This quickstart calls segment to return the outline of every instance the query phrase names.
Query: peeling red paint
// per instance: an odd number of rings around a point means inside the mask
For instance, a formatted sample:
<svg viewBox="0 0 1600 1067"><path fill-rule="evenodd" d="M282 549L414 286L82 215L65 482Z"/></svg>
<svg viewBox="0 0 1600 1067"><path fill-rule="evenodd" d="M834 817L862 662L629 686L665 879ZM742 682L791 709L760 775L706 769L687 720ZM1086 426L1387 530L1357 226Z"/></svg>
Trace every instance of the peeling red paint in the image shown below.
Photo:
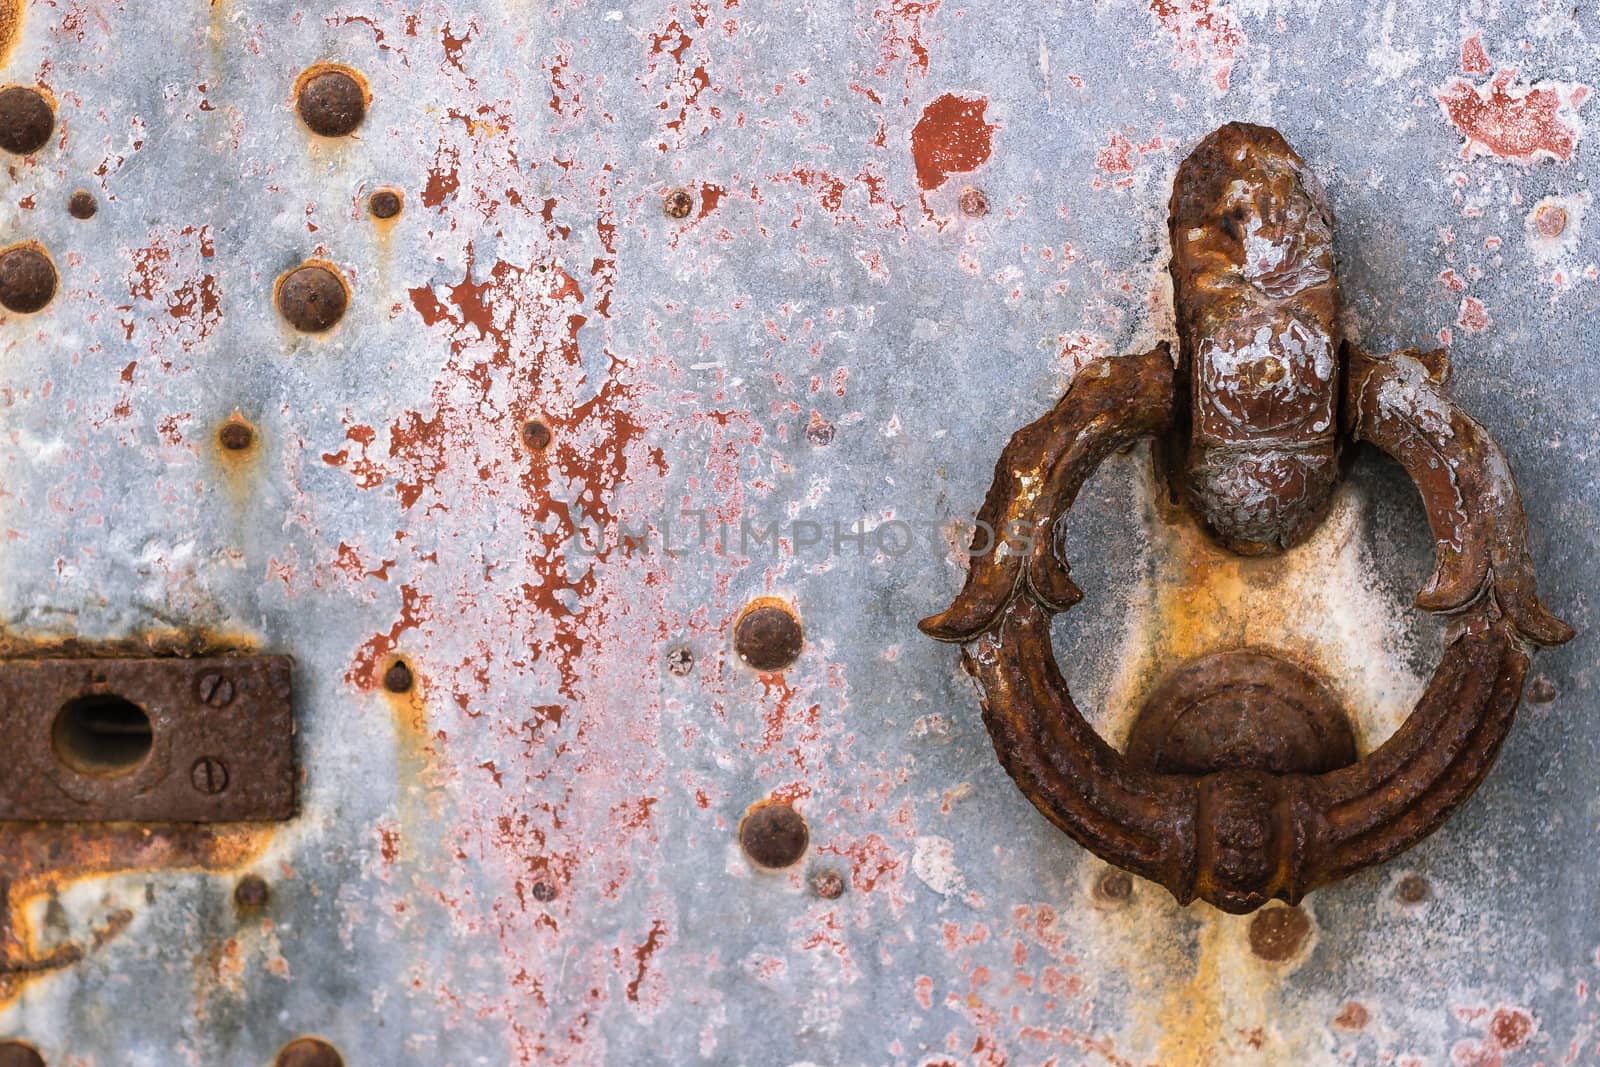
<svg viewBox="0 0 1600 1067"><path fill-rule="evenodd" d="M1480 33L1475 33L1463 40L1460 51L1460 68L1463 73L1472 74L1486 74L1491 69L1489 59L1482 45Z"/></svg>
<svg viewBox="0 0 1600 1067"><path fill-rule="evenodd" d="M1555 82L1515 83L1516 69L1503 68L1481 86L1459 78L1453 79L1435 94L1447 120L1466 138L1461 151L1463 159L1481 155L1527 163L1543 158L1569 161L1582 133L1582 125L1576 113L1589 93L1589 86Z"/></svg>
<svg viewBox="0 0 1600 1067"><path fill-rule="evenodd" d="M1217 95L1224 95L1230 86L1231 72L1235 58L1248 42L1230 4L1220 4L1212 0L1149 0L1149 8L1158 25L1175 38L1179 58L1193 64L1210 66Z"/></svg>
<svg viewBox="0 0 1600 1067"><path fill-rule="evenodd" d="M918 183L925 192L942 186L950 174L971 172L987 162L991 155L993 134L999 127L984 118L988 102L986 97L968 97L947 93L936 98L924 107L911 135L911 147Z"/></svg>

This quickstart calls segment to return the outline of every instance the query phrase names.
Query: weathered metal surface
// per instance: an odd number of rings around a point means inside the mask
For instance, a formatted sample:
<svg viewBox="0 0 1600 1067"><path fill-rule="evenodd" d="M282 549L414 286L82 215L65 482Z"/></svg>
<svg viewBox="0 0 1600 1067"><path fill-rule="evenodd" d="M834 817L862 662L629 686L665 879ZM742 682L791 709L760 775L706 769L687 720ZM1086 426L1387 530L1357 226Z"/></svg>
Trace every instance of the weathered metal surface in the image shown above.
<svg viewBox="0 0 1600 1067"><path fill-rule="evenodd" d="M0 2L0 82L40 86L58 111L48 148L3 163L0 243L36 238L61 270L60 293L42 313L0 321L0 619L17 645L64 635L225 644L294 656L304 785L299 819L265 827L0 827L11 883L0 922L0 1034L35 1043L53 1066L268 1064L295 1037L317 1035L359 1062L474 1067L529 1063L982 1064L1583 1063L1595 1053L1595 715L1596 249L1591 205L1594 10L1424 3L774 4L133 4ZM1173 901L1090 857L1035 814L996 762L959 666L911 627L961 581L970 515L1009 430L1045 408L1089 359L1174 342L1164 206L1181 150L1233 118L1277 125L1328 185L1348 337L1370 352L1449 344L1458 370L1450 389L1514 458L1542 582L1580 637L1540 659L1496 771L1450 823L1403 859L1306 896L1306 930L1282 963L1251 950L1252 921ZM1277 557L1239 561L1163 511L1141 447L1089 480L1065 536L1070 555L1098 561L1079 605L1054 623L1066 680L1102 733L1119 744L1156 681L1207 651L1283 640L1338 693L1370 751L1415 703L1439 650L1436 625L1406 608L1431 567L1432 540L1402 471L1360 455L1309 541ZM296 335L273 305L274 279L314 257L348 272L350 309L327 333ZM318 139L295 114L296 79L318 62L357 70L372 96L355 135ZM746 668L731 647L735 620L757 596L779 596L804 620L805 649L777 676ZM755 871L736 840L744 812L767 797L787 798L810 825L807 855L782 872ZM252 873L272 887L266 907L241 913L234 888ZM218 430L237 414L256 429L250 450L221 448ZM405 210L384 222L366 208L378 188L402 190ZM614 539L599 556L572 537L579 513ZM900 549L896 521L954 523ZM615 548L621 524L651 527L650 551ZM739 538L742 519L784 529L779 545ZM400 657L417 679L404 696L381 685ZM78 187L100 200L90 221L66 211ZM662 208L674 188L695 201L682 220ZM541 450L522 442L530 419L551 432Z"/></svg>
<svg viewBox="0 0 1600 1067"><path fill-rule="evenodd" d="M1141 356L1090 362L1051 412L1017 432L1001 454L971 542L968 580L950 608L920 623L929 636L966 645L963 662L978 681L997 754L1025 794L1053 823L1100 857L1166 886L1183 905L1198 897L1227 911L1252 911L1276 896L1295 904L1308 890L1392 857L1437 829L1481 783L1509 730L1528 664L1518 644L1559 645L1574 635L1538 601L1521 498L1499 446L1441 390L1450 369L1443 350L1373 359L1351 349L1341 338L1330 219L1320 188L1279 132L1257 125L1230 123L1207 135L1179 167L1171 202L1172 271L1180 349L1174 365L1164 344ZM1107 744L1074 706L1052 653L1048 619L1081 600L1058 534L1081 487L1108 454L1149 433L1179 478L1173 490L1224 548L1254 557L1299 545L1319 526L1337 477L1341 432L1384 448L1414 477L1436 539L1437 568L1416 603L1455 619L1448 650L1412 715L1382 747L1357 764L1346 718L1313 677L1272 653L1226 650L1237 676L1218 680L1216 652L1164 682L1133 726L1126 757ZM1188 750L1162 765L1173 719L1196 707L1210 727L1192 727L1172 743ZM1214 688L1238 692L1243 685L1270 692L1267 699L1213 702Z"/></svg>
<svg viewBox="0 0 1600 1067"><path fill-rule="evenodd" d="M0 749L8 753L7 774L0 778L0 820L227 822L288 819L294 812L296 770L289 659L282 656L237 656L184 659L62 658L0 661Z"/></svg>

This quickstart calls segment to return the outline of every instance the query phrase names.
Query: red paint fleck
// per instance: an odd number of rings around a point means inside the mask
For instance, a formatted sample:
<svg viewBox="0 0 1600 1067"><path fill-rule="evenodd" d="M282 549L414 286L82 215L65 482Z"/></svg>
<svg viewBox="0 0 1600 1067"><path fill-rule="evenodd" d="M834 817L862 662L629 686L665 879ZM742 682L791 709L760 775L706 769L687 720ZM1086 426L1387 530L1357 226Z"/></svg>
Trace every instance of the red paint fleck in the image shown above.
<svg viewBox="0 0 1600 1067"><path fill-rule="evenodd" d="M1457 325L1471 333L1476 333L1485 330L1492 321L1481 301L1472 297L1465 297L1460 306Z"/></svg>
<svg viewBox="0 0 1600 1067"><path fill-rule="evenodd" d="M1438 274L1438 281L1452 291L1463 292L1468 284L1452 269L1447 268Z"/></svg>
<svg viewBox="0 0 1600 1067"><path fill-rule="evenodd" d="M1463 41L1460 50L1460 66L1463 73L1474 74L1488 73L1490 69L1490 62L1481 42L1481 33L1474 33Z"/></svg>
<svg viewBox="0 0 1600 1067"><path fill-rule="evenodd" d="M1481 87L1457 77L1436 94L1447 120L1466 138L1462 150L1463 159L1483 155L1519 162L1531 162L1543 157L1563 161L1570 160L1583 130L1576 114L1589 92L1589 87L1548 81L1534 84L1514 84L1515 68L1503 68Z"/></svg>
<svg viewBox="0 0 1600 1067"><path fill-rule="evenodd" d="M1487 1027L1489 1038L1502 1050L1511 1051L1521 1048L1534 1030L1534 1021L1530 1014L1518 1008L1498 1008Z"/></svg>
<svg viewBox="0 0 1600 1067"><path fill-rule="evenodd" d="M387 633L375 635L359 648L344 680L364 691L374 690L379 685L384 662L397 648L401 635L416 628L431 617L431 597L419 593L412 585L401 585L402 603L398 619Z"/></svg>
<svg viewBox="0 0 1600 1067"><path fill-rule="evenodd" d="M644 943L636 947L633 953L637 966L636 974L628 983L626 993L628 1000L635 1003L639 1002L639 989L645 978L650 959L661 946L665 936L665 925L661 919L655 919Z"/></svg>
<svg viewBox="0 0 1600 1067"><path fill-rule="evenodd" d="M1247 41L1229 4L1216 4L1211 0L1150 0L1149 7L1158 24L1175 37L1179 59L1195 64L1210 63L1213 82L1219 96L1229 89L1233 59Z"/></svg>
<svg viewBox="0 0 1600 1067"><path fill-rule="evenodd" d="M984 121L988 100L983 97L966 97L946 93L925 106L911 133L911 147L919 185L925 190L933 190L942 185L950 174L971 172L988 161L992 148L992 137L998 125Z"/></svg>

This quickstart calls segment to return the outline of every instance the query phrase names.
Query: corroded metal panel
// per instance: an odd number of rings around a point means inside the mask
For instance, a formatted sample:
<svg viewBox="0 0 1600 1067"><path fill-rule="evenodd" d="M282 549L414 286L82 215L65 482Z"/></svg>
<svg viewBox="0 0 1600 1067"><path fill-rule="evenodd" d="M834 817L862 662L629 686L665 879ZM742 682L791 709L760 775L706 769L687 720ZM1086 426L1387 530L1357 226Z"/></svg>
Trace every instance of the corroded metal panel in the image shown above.
<svg viewBox="0 0 1600 1067"><path fill-rule="evenodd" d="M294 657L301 813L271 826L0 825L0 1036L30 1041L53 1064L266 1064L292 1038L316 1034L353 1064L1576 1063L1596 1062L1594 691L1596 243L1587 216L1597 140L1586 132L1600 20L1591 6L1178 0L1062 6L927 2L558 4L0 3L1 81L36 88L54 112L44 147L4 159L0 247L37 242L59 275L48 305L0 320L0 613L8 655L70 638L156 652L257 651ZM1046 410L1085 362L1174 340L1165 207L1176 162L1208 131L1233 118L1277 126L1328 189L1347 337L1373 351L1448 345L1455 393L1512 457L1548 602L1580 635L1537 661L1519 721L1486 784L1447 826L1402 859L1251 919L1190 907L1085 855L1036 814L996 762L956 656L914 630L961 585L971 514L1009 431ZM1409 606L1432 550L1422 513L1401 471L1364 456L1310 540L1274 562L1232 558L1168 507L1139 448L1110 461L1081 494L1066 536L1086 600L1055 625L1062 670L1101 734L1121 745L1144 698L1172 667L1221 648L1264 644L1315 664L1352 714L1361 752L1386 738L1421 691L1440 633ZM330 67L353 71L365 107L353 134L313 134L296 90ZM348 305L328 328L301 332L328 309L305 265L332 271ZM755 601L793 611L800 637L769 616L747 646L735 634Z"/></svg>

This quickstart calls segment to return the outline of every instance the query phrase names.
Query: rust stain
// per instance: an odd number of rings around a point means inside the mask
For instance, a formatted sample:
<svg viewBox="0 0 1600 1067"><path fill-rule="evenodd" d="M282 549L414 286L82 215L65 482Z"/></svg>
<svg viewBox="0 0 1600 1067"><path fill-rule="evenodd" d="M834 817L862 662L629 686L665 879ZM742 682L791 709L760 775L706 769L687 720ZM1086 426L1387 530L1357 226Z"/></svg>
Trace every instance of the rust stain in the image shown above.
<svg viewBox="0 0 1600 1067"><path fill-rule="evenodd" d="M23 0L0 0L0 65L6 63L21 35L24 7Z"/></svg>
<svg viewBox="0 0 1600 1067"><path fill-rule="evenodd" d="M950 174L972 172L990 159L993 135L999 126L984 120L988 102L984 96L968 97L946 92L925 106L911 133L911 147L918 183L925 192L941 187Z"/></svg>

